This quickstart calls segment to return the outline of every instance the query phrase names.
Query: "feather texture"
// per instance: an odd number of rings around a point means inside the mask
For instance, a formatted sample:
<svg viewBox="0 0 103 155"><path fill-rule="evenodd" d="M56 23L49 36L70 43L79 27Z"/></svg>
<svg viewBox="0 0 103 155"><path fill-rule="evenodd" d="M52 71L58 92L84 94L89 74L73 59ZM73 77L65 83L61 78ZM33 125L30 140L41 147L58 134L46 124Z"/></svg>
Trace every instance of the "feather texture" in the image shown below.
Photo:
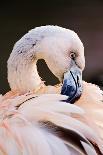
<svg viewBox="0 0 103 155"><path fill-rule="evenodd" d="M36 155L41 155L42 153L46 155L54 155L59 154L57 155L85 154L92 155L90 154L96 155L96 151L94 144L98 149L102 151L101 147L102 141L98 131L93 127L89 126L88 117L85 110L79 106L66 103L61 101L67 99L67 96L56 94L51 94L35 95L31 93L23 95L14 94L10 93L5 95L6 96L1 97L0 112L0 155L7 155L21 154L28 155L26 154Z"/></svg>

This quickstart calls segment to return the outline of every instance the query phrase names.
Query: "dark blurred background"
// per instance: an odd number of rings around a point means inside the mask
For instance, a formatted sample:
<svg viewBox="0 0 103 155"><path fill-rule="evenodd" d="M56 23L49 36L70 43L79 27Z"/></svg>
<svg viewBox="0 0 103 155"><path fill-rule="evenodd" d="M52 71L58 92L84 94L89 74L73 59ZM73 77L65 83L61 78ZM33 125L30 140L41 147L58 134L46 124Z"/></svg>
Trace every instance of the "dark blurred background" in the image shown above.
<svg viewBox="0 0 103 155"><path fill-rule="evenodd" d="M86 67L83 75L83 79L90 81L99 85L102 87L103 83L103 27L103 0L50 0L52 1L46 0L13 0L7 1L3 0L5 1L0 1L0 93L5 93L8 89L9 91L9 86L7 80L7 72L6 63L10 53L12 50L14 43L29 30L37 26L45 25L49 24L53 25L57 25L74 30L76 32L77 32L84 44L85 48L86 63ZM42 65L43 74L45 74L45 66L42 61L38 64L40 69ZM47 76L49 79L48 84L51 80L53 81L52 77L49 73L46 72Z"/></svg>

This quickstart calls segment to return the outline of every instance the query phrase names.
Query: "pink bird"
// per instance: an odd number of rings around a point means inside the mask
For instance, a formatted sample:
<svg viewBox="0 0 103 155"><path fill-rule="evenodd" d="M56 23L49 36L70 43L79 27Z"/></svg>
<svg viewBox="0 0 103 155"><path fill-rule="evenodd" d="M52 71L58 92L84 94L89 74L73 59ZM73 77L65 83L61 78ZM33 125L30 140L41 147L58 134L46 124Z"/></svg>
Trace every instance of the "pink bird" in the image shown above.
<svg viewBox="0 0 103 155"><path fill-rule="evenodd" d="M103 153L103 100L102 91L95 85L82 81L82 72L85 66L84 49L83 44L75 32L61 27L55 26L42 26L34 29L30 31L25 35L15 44L13 49L8 60L8 80L11 90L11 91L0 97L0 155L97 155L95 154L102 155ZM42 80L38 73L36 64L39 59L44 59L51 72L60 80L60 84L55 86L46 86Z"/></svg>

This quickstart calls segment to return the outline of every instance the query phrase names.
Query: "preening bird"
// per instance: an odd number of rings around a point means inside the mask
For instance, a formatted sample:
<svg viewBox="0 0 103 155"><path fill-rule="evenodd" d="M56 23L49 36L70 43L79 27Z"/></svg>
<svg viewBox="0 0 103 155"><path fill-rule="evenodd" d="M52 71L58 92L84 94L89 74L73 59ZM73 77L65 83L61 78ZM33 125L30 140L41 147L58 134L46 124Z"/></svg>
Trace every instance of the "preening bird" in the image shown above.
<svg viewBox="0 0 103 155"><path fill-rule="evenodd" d="M103 106L102 99L103 101L102 91L96 86L82 81L82 72L85 66L84 49L83 44L75 32L61 27L55 26L42 26L31 30L25 35L15 44L13 49L8 60L8 80L11 90L11 91L0 97L1 104L0 105L0 155L82 155L90 155L103 154ZM51 71L60 81L60 85L56 86L46 86L43 82L41 78L38 73L36 64L39 59L44 59L48 67Z"/></svg>

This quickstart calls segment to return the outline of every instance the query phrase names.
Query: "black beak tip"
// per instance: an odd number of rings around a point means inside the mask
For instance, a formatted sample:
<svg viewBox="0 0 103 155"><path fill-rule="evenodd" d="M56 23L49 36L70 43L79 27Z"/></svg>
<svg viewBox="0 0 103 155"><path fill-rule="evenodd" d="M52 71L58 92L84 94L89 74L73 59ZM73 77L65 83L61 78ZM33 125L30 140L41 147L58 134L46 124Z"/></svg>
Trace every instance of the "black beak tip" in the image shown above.
<svg viewBox="0 0 103 155"><path fill-rule="evenodd" d="M79 99L82 93L82 89L80 92L80 90L78 91L77 92L75 88L74 90L74 87L68 85L67 84L65 88L64 84L61 91L62 96L63 95L69 96L68 97L67 101L66 99L65 102L73 104L73 103Z"/></svg>
<svg viewBox="0 0 103 155"><path fill-rule="evenodd" d="M67 84L67 80L65 80L62 87L61 94L63 95L72 96L74 93L76 88L73 87L75 86L69 85Z"/></svg>

